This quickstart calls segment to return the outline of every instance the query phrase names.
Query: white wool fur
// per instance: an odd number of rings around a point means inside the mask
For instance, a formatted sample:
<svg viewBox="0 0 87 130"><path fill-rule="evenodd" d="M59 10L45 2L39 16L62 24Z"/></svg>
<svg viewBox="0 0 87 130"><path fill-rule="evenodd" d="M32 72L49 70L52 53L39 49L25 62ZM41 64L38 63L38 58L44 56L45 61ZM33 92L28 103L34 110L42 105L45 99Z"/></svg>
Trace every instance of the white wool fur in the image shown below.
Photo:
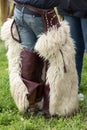
<svg viewBox="0 0 87 130"><path fill-rule="evenodd" d="M3 25L1 29L1 39L5 41L5 45L7 48L7 55L8 61L9 71L10 87L11 93L17 106L19 110L19 111L23 112L27 111L26 110L29 106L29 101L27 99L28 90L27 89L21 78L21 61L20 54L23 49L20 43L17 42L12 38L11 33L11 27L13 20L14 19L8 19ZM13 29L13 33L16 38L18 38L18 35L17 30L15 25L14 23Z"/></svg>
<svg viewBox="0 0 87 130"><path fill-rule="evenodd" d="M35 47L35 51L39 53L40 56L44 58L44 60L48 60L49 64L49 68L48 69L46 79L47 77L47 83L49 83L50 89L49 99L50 101L49 106L49 110L51 115L56 115L54 114L61 116L68 116L72 114L76 111L78 110L78 79L75 62L75 51L74 42L71 37L70 34L70 29L68 24L66 21L62 21L64 22L61 22L61 26L58 28L54 27L50 29L49 30L48 32L40 35ZM65 62L66 71L68 72L64 72L64 64Z"/></svg>

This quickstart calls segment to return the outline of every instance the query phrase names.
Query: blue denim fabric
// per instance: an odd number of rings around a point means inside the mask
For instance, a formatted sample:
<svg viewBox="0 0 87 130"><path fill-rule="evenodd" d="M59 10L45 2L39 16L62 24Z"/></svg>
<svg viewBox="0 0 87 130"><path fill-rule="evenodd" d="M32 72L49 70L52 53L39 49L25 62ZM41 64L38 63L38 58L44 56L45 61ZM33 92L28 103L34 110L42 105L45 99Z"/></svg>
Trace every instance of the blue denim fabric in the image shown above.
<svg viewBox="0 0 87 130"><path fill-rule="evenodd" d="M65 16L64 18L67 22L68 20L68 22L70 26L71 36L74 40L75 42L74 41L76 48L76 65L78 76L79 81L79 85L80 85L81 79L81 75L83 62L83 58L84 54L85 46L87 46L87 19L73 17L67 16Z"/></svg>
<svg viewBox="0 0 87 130"><path fill-rule="evenodd" d="M18 30L21 40L21 42L22 46L29 49L29 50L33 50L38 37L38 35L39 35L44 32L44 26L42 20L42 18L40 17L36 17L33 15L25 14L24 11L24 6L20 12L15 6L14 12L14 16Z"/></svg>

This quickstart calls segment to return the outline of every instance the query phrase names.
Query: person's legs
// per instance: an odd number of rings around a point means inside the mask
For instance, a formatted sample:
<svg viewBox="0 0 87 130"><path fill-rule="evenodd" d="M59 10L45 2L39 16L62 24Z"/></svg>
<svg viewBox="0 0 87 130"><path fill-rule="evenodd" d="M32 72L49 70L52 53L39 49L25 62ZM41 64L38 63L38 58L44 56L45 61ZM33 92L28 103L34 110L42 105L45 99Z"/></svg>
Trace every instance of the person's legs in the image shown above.
<svg viewBox="0 0 87 130"><path fill-rule="evenodd" d="M76 66L78 75L79 83L79 87L80 85L81 80L81 76L83 61L84 49L85 49L83 37L82 32L83 34L81 26L81 22L79 18L72 17L68 16L65 16L64 18L67 22L68 20L68 22L70 26L71 36L75 42L74 41L76 48Z"/></svg>
<svg viewBox="0 0 87 130"><path fill-rule="evenodd" d="M20 44L22 45L23 49L20 56L21 58L21 75L22 79L28 90L29 94L27 95L29 102L29 106L31 111L35 109L31 109L35 107L35 103L37 99L38 103L40 99L41 101L42 95L41 95L43 88L43 82L41 78L42 74L43 65L43 61L38 55L38 53L37 55L35 51L34 53L34 48L38 35L42 33L43 31L44 33L44 28L43 24L42 19L41 17L36 17L32 15L25 14L24 11L24 6L20 12L19 10L15 8L14 12L14 16L15 20L18 30L20 36L21 42ZM39 89L41 93L38 96L39 91ZM38 92L37 93L37 88L39 88Z"/></svg>

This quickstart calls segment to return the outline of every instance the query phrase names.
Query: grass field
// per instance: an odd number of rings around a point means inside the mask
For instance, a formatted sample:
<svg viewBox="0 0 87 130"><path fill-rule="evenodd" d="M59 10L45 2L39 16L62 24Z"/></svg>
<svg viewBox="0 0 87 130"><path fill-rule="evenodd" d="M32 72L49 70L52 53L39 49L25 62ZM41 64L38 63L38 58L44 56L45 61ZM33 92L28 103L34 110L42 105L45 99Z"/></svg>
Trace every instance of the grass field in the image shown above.
<svg viewBox="0 0 87 130"><path fill-rule="evenodd" d="M55 118L45 119L44 117L40 116L31 116L29 117L25 114L20 114L11 96L10 91L8 72L8 65L6 55L6 50L4 46L4 44L0 39L0 130L87 130L87 56L85 55L84 59L84 63L82 77L82 81L80 89L81 91L85 96L85 97L84 101L81 101L80 104L80 111L75 115L71 117L65 118Z"/></svg>

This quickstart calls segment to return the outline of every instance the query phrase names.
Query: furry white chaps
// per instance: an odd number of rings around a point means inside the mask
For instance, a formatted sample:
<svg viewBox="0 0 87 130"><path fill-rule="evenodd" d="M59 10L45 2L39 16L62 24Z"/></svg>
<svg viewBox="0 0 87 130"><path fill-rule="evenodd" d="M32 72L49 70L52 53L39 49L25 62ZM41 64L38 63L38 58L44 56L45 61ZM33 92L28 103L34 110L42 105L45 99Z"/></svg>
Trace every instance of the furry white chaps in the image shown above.
<svg viewBox="0 0 87 130"><path fill-rule="evenodd" d="M49 82L50 87L49 100L50 98L49 107L49 111L51 115L55 115L56 114L60 116L65 116L70 115L76 111L78 110L78 80L75 63L75 48L73 42L73 41L70 36L69 27L67 23L66 22L62 22L60 27L58 29L55 27L51 28L48 32L41 35L40 36L36 44L35 49L39 54L40 56L44 58L44 60L48 60L49 62L49 67L48 69L46 79L47 77L47 85ZM27 96L28 92L27 88L23 82L21 78L21 60L20 55L23 49L21 45L22 44L17 43L11 36L11 31L10 31L13 20L14 19L8 19L4 24L1 29L1 38L4 42L5 40L5 45L7 48L7 54L9 70L10 87L11 93L18 108L20 112L25 112L26 110L29 106L29 101L27 100ZM13 32L16 38L18 38L18 36L15 24L14 23ZM64 71L64 67L66 68L66 72Z"/></svg>
<svg viewBox="0 0 87 130"><path fill-rule="evenodd" d="M70 29L68 24L66 21L62 21L64 22L61 22L61 26L58 28L54 27L48 30L48 32L46 33L41 34L39 37L35 47L36 53L37 51L39 55L49 62L49 66L46 77L47 81L47 85L48 83L50 87L49 100L49 111L51 115L56 115L54 114L61 116L68 116L74 113L78 110L78 79L75 62L75 49L74 42L71 37L70 34ZM66 72L65 70L66 68Z"/></svg>
<svg viewBox="0 0 87 130"><path fill-rule="evenodd" d="M17 106L19 110L19 111L23 112L27 111L26 110L29 106L29 101L27 100L27 96L28 92L27 88L23 82L21 78L21 60L20 55L23 49L21 45L22 44L20 44L13 39L11 35L11 26L13 22L13 19L8 19L3 25L1 29L1 38L4 42L5 40L5 45L7 49L7 53L8 63L9 71L10 87L11 93ZM15 24L14 24L13 28L13 32L15 36L18 40L19 37L18 36L17 30Z"/></svg>

